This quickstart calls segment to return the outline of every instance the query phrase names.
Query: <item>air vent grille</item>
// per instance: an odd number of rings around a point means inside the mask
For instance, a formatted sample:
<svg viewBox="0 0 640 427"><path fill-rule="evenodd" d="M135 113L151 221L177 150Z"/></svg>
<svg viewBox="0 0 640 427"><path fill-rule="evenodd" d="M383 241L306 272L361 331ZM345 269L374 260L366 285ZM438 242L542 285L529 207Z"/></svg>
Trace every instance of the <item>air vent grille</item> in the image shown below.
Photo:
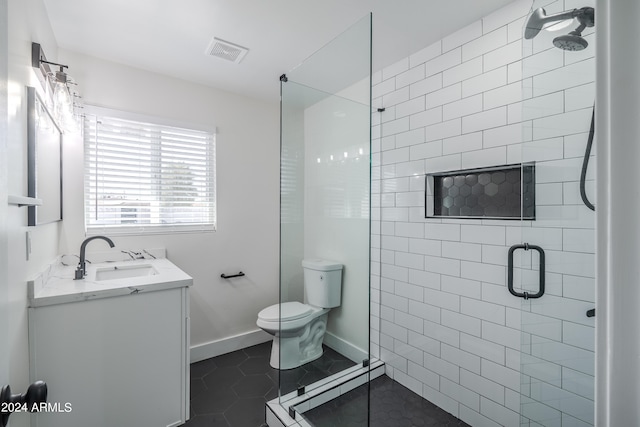
<svg viewBox="0 0 640 427"><path fill-rule="evenodd" d="M206 54L239 64L249 51L247 48L228 42L218 38L214 37L206 50Z"/></svg>

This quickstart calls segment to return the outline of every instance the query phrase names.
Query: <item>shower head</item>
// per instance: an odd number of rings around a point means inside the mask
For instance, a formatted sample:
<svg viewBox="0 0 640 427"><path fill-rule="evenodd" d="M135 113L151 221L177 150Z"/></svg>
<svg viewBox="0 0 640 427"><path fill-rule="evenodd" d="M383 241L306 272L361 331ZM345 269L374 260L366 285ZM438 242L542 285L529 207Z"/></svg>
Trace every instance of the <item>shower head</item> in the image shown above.
<svg viewBox="0 0 640 427"><path fill-rule="evenodd" d="M567 11L552 15L547 15L544 8L537 8L532 14L527 22L525 29L525 39L531 39L535 37L546 24L553 22L561 21L575 18L577 9Z"/></svg>
<svg viewBox="0 0 640 427"><path fill-rule="evenodd" d="M572 31L571 33L557 37L553 41L554 46L564 50L571 51L579 51L584 49L588 46L588 42L582 37L578 34L574 34Z"/></svg>
<svg viewBox="0 0 640 427"><path fill-rule="evenodd" d="M539 8L534 11L527 22L525 29L525 39L532 39L543 29L545 25L554 22L577 18L580 23L575 35L580 36L582 31L586 27L594 27L594 9L590 7L582 7L584 8L566 11L551 15L547 15L544 8Z"/></svg>

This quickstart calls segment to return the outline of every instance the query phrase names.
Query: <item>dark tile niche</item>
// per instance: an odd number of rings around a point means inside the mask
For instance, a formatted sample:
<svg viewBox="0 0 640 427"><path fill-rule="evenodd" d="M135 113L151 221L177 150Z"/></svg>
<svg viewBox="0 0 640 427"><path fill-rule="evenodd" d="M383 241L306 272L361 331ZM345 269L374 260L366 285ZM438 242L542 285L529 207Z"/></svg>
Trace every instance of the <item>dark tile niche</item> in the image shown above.
<svg viewBox="0 0 640 427"><path fill-rule="evenodd" d="M535 165L530 163L484 168L454 171L426 175L426 186L425 197L426 217L478 218L487 219L535 219Z"/></svg>

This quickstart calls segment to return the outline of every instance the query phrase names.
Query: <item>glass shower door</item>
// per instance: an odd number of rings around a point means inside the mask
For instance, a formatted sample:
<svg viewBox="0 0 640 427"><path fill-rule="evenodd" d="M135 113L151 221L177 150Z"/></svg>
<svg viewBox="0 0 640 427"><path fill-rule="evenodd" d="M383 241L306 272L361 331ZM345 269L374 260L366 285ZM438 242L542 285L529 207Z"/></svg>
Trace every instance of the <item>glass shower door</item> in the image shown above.
<svg viewBox="0 0 640 427"><path fill-rule="evenodd" d="M368 371L362 367L370 358L369 342L370 212L371 68L371 15L365 17L281 78L281 207L280 240L280 304L297 301L308 304L302 265L304 259L324 259L343 265L340 305L328 309L328 319L312 324L308 332L304 329L295 348L280 346L280 359L285 351L307 351L306 340L320 339L323 347L323 356L295 368L279 370L279 403L297 425L308 426L330 417L339 425L343 421L339 403L326 404L353 389L360 404L349 404L349 425L368 425ZM291 333L284 321L280 321L281 337ZM313 307L320 311L326 307Z"/></svg>
<svg viewBox="0 0 640 427"><path fill-rule="evenodd" d="M544 28L533 38L523 40L522 82L523 102L513 107L513 119L522 123L521 162L535 164L535 220L522 220L513 242L513 289L522 297L510 312L513 322L520 322L521 348L512 356L519 358L520 372L520 404L521 426L594 426L594 370L595 342L593 310L595 306L595 214L582 199L581 193L592 203L594 196L595 164L593 151L585 158L590 132L595 93L594 28L585 28L581 35L588 43L587 48L578 52L556 48L558 38L575 29L581 23L575 20L563 21L570 25L564 29ZM575 8L593 7L593 1L552 0L535 0L531 12L543 7L547 17Z"/></svg>

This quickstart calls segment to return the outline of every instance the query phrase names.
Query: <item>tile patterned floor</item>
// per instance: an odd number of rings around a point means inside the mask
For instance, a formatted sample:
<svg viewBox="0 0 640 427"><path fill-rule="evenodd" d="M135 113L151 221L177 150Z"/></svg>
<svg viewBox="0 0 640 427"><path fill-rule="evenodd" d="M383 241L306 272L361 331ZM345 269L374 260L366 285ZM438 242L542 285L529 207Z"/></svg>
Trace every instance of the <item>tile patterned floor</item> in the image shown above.
<svg viewBox="0 0 640 427"><path fill-rule="evenodd" d="M302 415L317 427L367 427L367 411L370 410L369 425L373 427L403 427L470 426L419 396L400 384L385 375L370 381L370 403L367 398L367 386L362 386Z"/></svg>
<svg viewBox="0 0 640 427"><path fill-rule="evenodd" d="M269 362L271 347L271 341L241 350L191 364L191 397L190 420L183 426L188 427L258 427L264 424L265 402L278 396L279 371L270 367ZM283 394L294 390L301 386L307 385L354 365L353 362L329 348L325 347L323 356L319 359L295 369L280 371Z"/></svg>
<svg viewBox="0 0 640 427"><path fill-rule="evenodd" d="M278 370L271 368L269 362L271 343L269 342L191 364L191 418L183 427L264 427L265 402L278 396ZM387 377L383 376L371 382L370 427L469 426ZM368 404L366 386L362 386L330 402L304 414L317 427L366 427ZM280 372L284 392L290 392L355 364L326 346L322 358L298 368Z"/></svg>

